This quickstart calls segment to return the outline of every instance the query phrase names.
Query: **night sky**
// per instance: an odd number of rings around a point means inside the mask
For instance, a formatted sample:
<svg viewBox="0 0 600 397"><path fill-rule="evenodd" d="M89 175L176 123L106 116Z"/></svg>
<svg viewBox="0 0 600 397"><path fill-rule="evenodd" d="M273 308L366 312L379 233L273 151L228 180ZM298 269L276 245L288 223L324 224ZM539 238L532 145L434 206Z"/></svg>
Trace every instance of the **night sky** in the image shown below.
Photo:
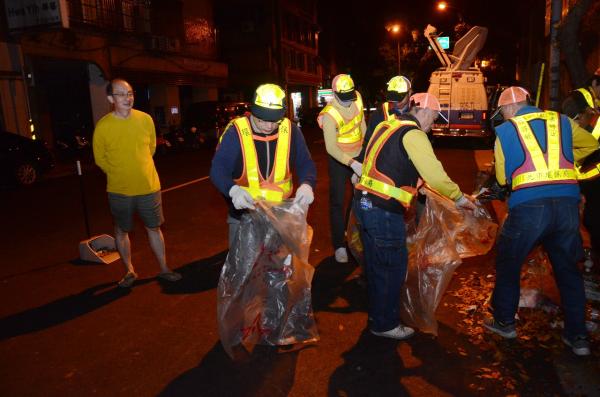
<svg viewBox="0 0 600 397"><path fill-rule="evenodd" d="M489 28L487 42L480 54L493 54L506 66L504 75L497 78L510 79L514 74L516 52L516 41L520 33L520 19L516 16L518 0L505 0L501 3L459 0L447 1L451 8L442 13L435 9L436 1L426 0L416 2L383 0L370 2L350 0L330 0L318 2L319 23L321 28L320 38L320 52L325 64L331 59L337 60L336 65L338 71L352 74L358 86L367 94L383 84L391 77L391 68L386 70L379 48L386 42L395 49L396 42L385 29L386 25L393 21L398 21L406 27L401 38L401 43L410 39L410 31L415 28L422 33L428 23L433 25L441 32L453 36L454 27L459 21L459 12L467 24L484 26ZM440 65L435 56L428 65L423 65L418 68L423 76L412 76L417 89L426 89L427 79L431 71Z"/></svg>

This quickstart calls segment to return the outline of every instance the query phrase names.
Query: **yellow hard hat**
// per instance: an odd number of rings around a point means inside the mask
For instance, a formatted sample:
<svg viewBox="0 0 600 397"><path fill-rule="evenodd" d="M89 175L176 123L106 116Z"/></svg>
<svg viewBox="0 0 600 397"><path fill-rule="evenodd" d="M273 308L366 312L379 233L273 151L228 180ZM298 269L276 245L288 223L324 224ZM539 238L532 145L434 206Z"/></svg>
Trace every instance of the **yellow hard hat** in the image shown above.
<svg viewBox="0 0 600 397"><path fill-rule="evenodd" d="M344 74L338 74L332 81L332 89L338 98L342 101L354 101L357 97L354 83L350 75Z"/></svg>
<svg viewBox="0 0 600 397"><path fill-rule="evenodd" d="M251 107L251 113L256 117L262 120L269 121L279 121L285 116L286 106L286 95L284 90L279 86L275 84L263 84L258 87L255 92Z"/></svg>
<svg viewBox="0 0 600 397"><path fill-rule="evenodd" d="M409 92L411 88L411 84L409 79L404 76L395 76L388 81L387 86L386 98L388 101L401 102L406 96Z"/></svg>

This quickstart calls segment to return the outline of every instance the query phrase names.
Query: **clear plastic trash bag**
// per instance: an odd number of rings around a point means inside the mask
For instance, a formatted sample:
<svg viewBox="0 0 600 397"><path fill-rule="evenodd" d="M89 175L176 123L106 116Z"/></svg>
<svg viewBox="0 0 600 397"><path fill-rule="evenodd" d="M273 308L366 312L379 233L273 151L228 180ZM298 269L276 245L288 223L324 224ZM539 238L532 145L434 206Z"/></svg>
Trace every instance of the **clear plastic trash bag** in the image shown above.
<svg viewBox="0 0 600 397"><path fill-rule="evenodd" d="M318 341L318 335L311 304L311 284L314 268L307 263L312 235L312 230L306 221L306 209L288 200L278 204L262 201L256 203L256 210L243 215L238 232L222 269L218 285L217 314L220 339L225 351L234 359L249 355L257 344L272 345L285 345Z"/></svg>
<svg viewBox="0 0 600 397"><path fill-rule="evenodd" d="M438 326L435 317L435 312L456 268L461 264L461 258L485 254L490 250L494 243L498 226L484 207L478 204L476 211L458 210L453 201L427 188L421 190L427 197L427 203L416 227L408 225L407 229L416 231L407 236L409 259L407 278L401 293L401 317L406 324L417 327L422 331L437 335Z"/></svg>
<svg viewBox="0 0 600 397"><path fill-rule="evenodd" d="M356 217L353 210L351 210L346 230L347 243L351 254L359 265L362 266L364 265L364 259L363 246L360 237L359 225L358 225Z"/></svg>

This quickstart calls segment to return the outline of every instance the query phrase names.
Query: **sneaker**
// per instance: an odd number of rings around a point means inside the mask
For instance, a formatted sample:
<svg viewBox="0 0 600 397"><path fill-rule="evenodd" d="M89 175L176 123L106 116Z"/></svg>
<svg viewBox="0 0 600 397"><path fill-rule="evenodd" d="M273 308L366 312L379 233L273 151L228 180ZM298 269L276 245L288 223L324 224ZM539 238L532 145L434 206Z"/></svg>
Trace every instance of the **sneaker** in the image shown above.
<svg viewBox="0 0 600 397"><path fill-rule="evenodd" d="M574 337L575 338L570 339L564 336L562 338L563 342L568 346L572 348L573 353L578 356L587 356L591 354L590 348L590 344L586 336L579 335Z"/></svg>
<svg viewBox="0 0 600 397"><path fill-rule="evenodd" d="M395 339L400 340L407 339L413 335L415 331L411 328L403 325L398 325L398 326L390 330L382 332L378 332L371 330L371 333L377 336Z"/></svg>
<svg viewBox="0 0 600 397"><path fill-rule="evenodd" d="M335 260L340 263L348 263L348 256L346 248L342 247L341 247L335 250Z"/></svg>
<svg viewBox="0 0 600 397"><path fill-rule="evenodd" d="M505 338L509 339L513 339L517 337L516 327L515 324L504 324L496 320L492 317L484 318L483 326L489 330Z"/></svg>
<svg viewBox="0 0 600 397"><path fill-rule="evenodd" d="M136 280L138 277L136 273L134 272L129 272L119 281L118 286L122 288L130 288Z"/></svg>

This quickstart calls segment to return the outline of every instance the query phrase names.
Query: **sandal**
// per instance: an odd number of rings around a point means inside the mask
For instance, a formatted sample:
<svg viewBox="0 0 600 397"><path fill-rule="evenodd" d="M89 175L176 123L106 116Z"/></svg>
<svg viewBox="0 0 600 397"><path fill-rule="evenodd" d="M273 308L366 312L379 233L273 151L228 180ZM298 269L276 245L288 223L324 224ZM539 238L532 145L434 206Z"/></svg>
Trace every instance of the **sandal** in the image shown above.
<svg viewBox="0 0 600 397"><path fill-rule="evenodd" d="M122 288L130 288L134 283L137 279L137 274L133 272L129 272L119 281L118 286Z"/></svg>
<svg viewBox="0 0 600 397"><path fill-rule="evenodd" d="M171 271L167 272L163 272L159 273L157 277L160 279L171 282L175 282L178 281L182 278L181 274Z"/></svg>

